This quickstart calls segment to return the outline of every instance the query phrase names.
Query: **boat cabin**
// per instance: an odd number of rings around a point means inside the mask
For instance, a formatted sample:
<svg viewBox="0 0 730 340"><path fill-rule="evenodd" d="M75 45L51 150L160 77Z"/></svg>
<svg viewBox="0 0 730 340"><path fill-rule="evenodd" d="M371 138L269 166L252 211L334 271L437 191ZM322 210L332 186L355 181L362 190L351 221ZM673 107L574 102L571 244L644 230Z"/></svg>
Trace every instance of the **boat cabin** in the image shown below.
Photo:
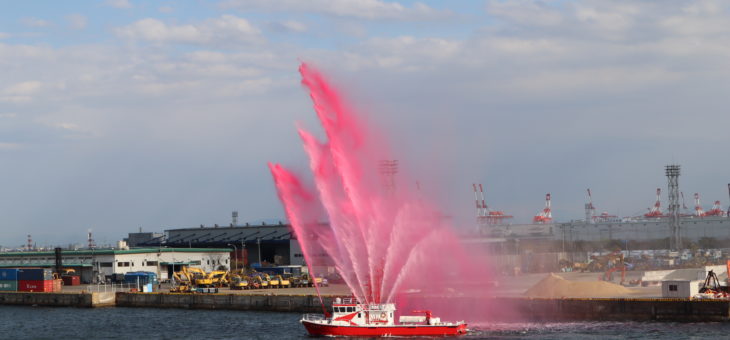
<svg viewBox="0 0 730 340"><path fill-rule="evenodd" d="M332 324L353 325L378 325L385 326L394 325L394 321L395 305L391 303L383 304L360 304L355 298L336 298L333 304L332 311Z"/></svg>

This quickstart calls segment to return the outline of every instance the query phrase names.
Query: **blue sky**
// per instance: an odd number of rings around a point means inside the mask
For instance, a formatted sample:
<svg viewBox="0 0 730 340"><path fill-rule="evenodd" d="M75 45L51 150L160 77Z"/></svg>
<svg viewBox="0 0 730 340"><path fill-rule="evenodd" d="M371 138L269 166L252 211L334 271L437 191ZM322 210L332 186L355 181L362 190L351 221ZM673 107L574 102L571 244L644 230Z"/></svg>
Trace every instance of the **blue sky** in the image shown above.
<svg viewBox="0 0 730 340"><path fill-rule="evenodd" d="M655 187L666 188L663 166L674 161L684 166L680 186L688 198L698 191L706 208L717 198L727 207L726 174L730 162L722 153L727 142L730 38L729 6L723 1L472 1L290 0L154 1L19 1L0 12L0 158L4 165L0 170L0 246L18 246L30 232L39 244L81 243L90 227L101 243L112 243L138 228L160 231L166 228L229 223L230 211L239 210L242 222L285 219L266 168L267 161L277 161L304 171L307 164L295 131L295 121L317 130L311 105L295 71L300 60L312 61L341 85L370 121L386 132L405 172L464 229L473 223L471 182L485 183L489 205L516 216L516 222L526 222L543 207L544 194L551 191L556 220L581 219L586 188L592 188L597 209L622 216L639 215L652 205Z"/></svg>

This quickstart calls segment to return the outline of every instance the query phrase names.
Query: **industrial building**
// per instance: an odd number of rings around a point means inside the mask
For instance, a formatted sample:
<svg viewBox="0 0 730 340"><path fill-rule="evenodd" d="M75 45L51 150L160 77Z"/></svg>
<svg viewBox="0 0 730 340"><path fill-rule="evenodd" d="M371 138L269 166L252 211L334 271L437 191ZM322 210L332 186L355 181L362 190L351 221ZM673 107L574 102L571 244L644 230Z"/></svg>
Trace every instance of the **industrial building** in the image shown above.
<svg viewBox="0 0 730 340"><path fill-rule="evenodd" d="M303 253L291 229L291 226L280 222L279 224L239 225L232 223L227 226L214 225L210 226L201 225L195 228L184 228L168 229L158 236L154 238L151 232L144 235L137 233L130 233L128 238L137 240L136 246L148 247L199 248L227 248L231 253L232 259L244 265L260 264L285 265L304 265Z"/></svg>
<svg viewBox="0 0 730 340"><path fill-rule="evenodd" d="M81 283L103 282L109 280L113 274L124 274L128 272L143 271L155 272L162 281L171 277L173 272L179 270L179 266L187 265L199 267L207 272L222 267L230 268L230 249L201 248L140 248L126 250L106 249L76 250L61 251L62 268L73 269L81 276ZM55 253L50 251L38 252L28 251L30 252L6 252L0 253L0 267L8 268L39 267L53 268L56 264Z"/></svg>

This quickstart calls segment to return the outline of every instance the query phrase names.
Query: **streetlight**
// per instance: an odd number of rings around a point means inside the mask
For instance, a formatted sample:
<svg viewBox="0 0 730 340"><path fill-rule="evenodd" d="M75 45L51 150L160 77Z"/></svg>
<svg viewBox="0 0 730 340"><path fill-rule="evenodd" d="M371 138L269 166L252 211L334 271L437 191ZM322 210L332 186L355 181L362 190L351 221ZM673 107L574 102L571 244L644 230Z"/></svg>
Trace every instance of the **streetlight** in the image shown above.
<svg viewBox="0 0 730 340"><path fill-rule="evenodd" d="M236 245L232 244L230 244L230 243L226 245L234 247L234 260L238 261L237 260L237 249ZM235 269L237 270L237 264Z"/></svg>

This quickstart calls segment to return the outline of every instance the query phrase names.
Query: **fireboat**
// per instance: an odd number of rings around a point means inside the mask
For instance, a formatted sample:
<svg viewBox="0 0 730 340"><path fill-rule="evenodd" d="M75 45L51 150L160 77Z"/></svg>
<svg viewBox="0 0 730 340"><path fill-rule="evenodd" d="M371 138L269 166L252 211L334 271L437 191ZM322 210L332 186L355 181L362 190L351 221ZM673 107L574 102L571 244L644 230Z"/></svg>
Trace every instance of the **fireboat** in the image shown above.
<svg viewBox="0 0 730 340"><path fill-rule="evenodd" d="M400 315L398 324L394 322L395 304L391 303L377 304L368 304L360 303L354 298L336 298L333 303L331 315L313 314L305 314L300 321L311 336L370 336L375 337L398 336L452 336L465 334L467 325L464 321L454 322L443 322L437 317L432 316L431 311L413 311L413 313L423 314L414 316Z"/></svg>

